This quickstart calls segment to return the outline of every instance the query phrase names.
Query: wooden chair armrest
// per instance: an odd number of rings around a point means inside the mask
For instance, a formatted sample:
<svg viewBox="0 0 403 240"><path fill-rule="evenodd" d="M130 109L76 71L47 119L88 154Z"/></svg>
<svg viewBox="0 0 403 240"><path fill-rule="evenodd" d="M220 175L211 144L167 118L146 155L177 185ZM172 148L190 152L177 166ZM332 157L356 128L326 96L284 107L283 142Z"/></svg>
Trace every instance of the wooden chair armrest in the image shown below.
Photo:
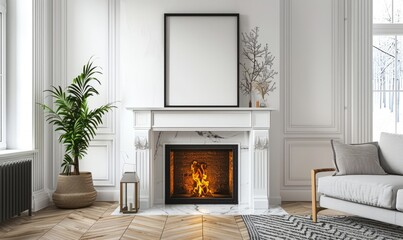
<svg viewBox="0 0 403 240"><path fill-rule="evenodd" d="M325 172L329 172L337 170L334 168L323 168L321 169L312 169L311 172L311 186L312 200L311 198L312 204L312 218L313 222L316 222L317 220L317 213L322 210L324 209L319 207L318 207L316 199L317 193L317 189L316 182L317 184L316 176L318 173Z"/></svg>
<svg viewBox="0 0 403 240"><path fill-rule="evenodd" d="M317 173L324 172L336 171L336 169L334 168L323 168L319 169L312 169L311 172L313 174L316 176Z"/></svg>

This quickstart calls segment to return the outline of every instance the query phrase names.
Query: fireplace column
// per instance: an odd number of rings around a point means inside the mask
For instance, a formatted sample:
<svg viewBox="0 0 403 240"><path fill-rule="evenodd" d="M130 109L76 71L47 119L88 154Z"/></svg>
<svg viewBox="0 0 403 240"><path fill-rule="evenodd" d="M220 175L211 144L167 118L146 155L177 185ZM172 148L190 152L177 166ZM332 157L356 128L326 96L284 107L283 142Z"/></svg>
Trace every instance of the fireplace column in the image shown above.
<svg viewBox="0 0 403 240"><path fill-rule="evenodd" d="M270 170L269 167L269 130L251 130L250 135L250 146L249 150L251 162L251 174L252 191L251 198L251 207L257 209L268 209L269 205L269 189L268 182Z"/></svg>
<svg viewBox="0 0 403 240"><path fill-rule="evenodd" d="M154 170L152 152L153 147L153 142L151 124L151 111L135 111L134 114L134 137L135 159L135 170L139 176L140 182L140 208L144 208L143 209L152 207L154 202L154 195L153 172Z"/></svg>

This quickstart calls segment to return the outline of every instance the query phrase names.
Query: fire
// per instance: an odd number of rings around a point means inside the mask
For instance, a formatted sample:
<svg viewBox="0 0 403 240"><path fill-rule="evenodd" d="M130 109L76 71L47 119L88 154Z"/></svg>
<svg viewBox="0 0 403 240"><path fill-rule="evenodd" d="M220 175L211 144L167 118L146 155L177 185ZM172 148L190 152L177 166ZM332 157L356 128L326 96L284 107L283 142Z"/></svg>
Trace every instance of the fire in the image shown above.
<svg viewBox="0 0 403 240"><path fill-rule="evenodd" d="M193 161L192 166L191 164L192 176L194 183L194 187L192 193L194 195L200 197L205 197L209 195L212 195L211 191L209 188L209 182L207 179L207 164L205 163L198 163L197 161Z"/></svg>

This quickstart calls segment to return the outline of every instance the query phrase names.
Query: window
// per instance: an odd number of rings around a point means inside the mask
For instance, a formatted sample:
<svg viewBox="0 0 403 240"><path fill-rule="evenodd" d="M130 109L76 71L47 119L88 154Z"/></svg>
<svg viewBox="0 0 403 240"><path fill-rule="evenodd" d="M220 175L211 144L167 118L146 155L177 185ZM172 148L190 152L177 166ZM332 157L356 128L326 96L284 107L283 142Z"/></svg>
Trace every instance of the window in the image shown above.
<svg viewBox="0 0 403 240"><path fill-rule="evenodd" d="M403 58L403 0L374 0L373 3L373 64L373 136L374 140L378 140L381 132L403 133L403 108L402 104L403 94L403 68L402 64Z"/></svg>
<svg viewBox="0 0 403 240"><path fill-rule="evenodd" d="M5 53L6 48L5 43L6 45L6 36L5 32L6 26L6 14L5 7L0 5L0 149L5 149L6 147L6 117L5 113L6 109L6 90L5 77L5 73L6 67L5 69L6 57L6 51Z"/></svg>

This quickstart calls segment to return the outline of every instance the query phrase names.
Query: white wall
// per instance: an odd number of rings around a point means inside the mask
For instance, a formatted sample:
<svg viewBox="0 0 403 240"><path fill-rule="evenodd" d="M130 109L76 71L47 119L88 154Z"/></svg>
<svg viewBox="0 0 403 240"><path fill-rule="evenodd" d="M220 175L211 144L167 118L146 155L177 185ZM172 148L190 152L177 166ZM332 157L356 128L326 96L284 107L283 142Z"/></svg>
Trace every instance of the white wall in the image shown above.
<svg viewBox="0 0 403 240"><path fill-rule="evenodd" d="M240 13L240 32L249 32L251 28L256 26L260 27L260 42L269 44L269 49L276 58L274 68L279 72L280 46L280 26L279 22L280 4L278 0L253 0L249 1L237 0L207 0L203 1L193 0L177 0L173 1L159 0L121 0L120 13L120 29L121 35L120 50L120 74L121 104L120 125L121 129L120 136L120 142L121 162L134 163L133 143L134 139L133 119L132 112L122 109L126 107L164 107L164 13ZM279 107L279 85L278 90L270 96L269 101L270 106L275 108ZM241 106L248 106L248 98L240 94ZM272 192L272 196L279 197L279 190Z"/></svg>
<svg viewBox="0 0 403 240"><path fill-rule="evenodd" d="M208 0L204 1L192 0L177 0L173 1L155 0L148 1L140 0L121 0L121 76L122 104L129 106L163 107L164 101L164 13L240 13L240 32L249 32L251 28L256 26L260 27L260 43L269 43L269 49L276 58L274 68L279 70L279 5L279 0L253 0L249 1L235 0ZM278 107L278 90L269 98L270 106L275 108ZM247 106L247 99L241 95L241 106Z"/></svg>
<svg viewBox="0 0 403 240"><path fill-rule="evenodd" d="M372 138L372 99L371 93L372 69L372 0L283 0L281 4L281 85L280 111L273 114L271 137L271 158L274 162L271 168L282 169L281 173L274 173L280 181L278 185L283 200L301 200L305 201L310 200L310 172L311 168L334 167L330 139L334 139L350 143L369 142Z"/></svg>
<svg viewBox="0 0 403 240"><path fill-rule="evenodd" d="M270 138L271 148L271 187L271 196L276 197L281 194L284 200L309 200L309 180L310 168L332 166L329 139L344 139L344 0L254 0L250 1L234 0L208 0L204 1L192 0L105 0L101 1L89 0L55 0L54 66L56 82L64 84L79 72L79 67L92 55L97 56L97 63L104 67L104 76L101 81L105 82L101 89L102 95L94 104L118 100L120 109L115 115L111 115L96 141L94 141L87 160L83 166L97 174L99 180L95 182L104 199L112 200L110 197L117 193L119 177L125 163L130 165L134 163L134 136L132 112L125 109L127 107L163 107L164 99L164 65L163 21L164 13L199 12L218 13L232 12L240 13L240 32L248 32L253 26L259 26L261 30L261 43L269 43L269 47L276 59L275 67L278 71L281 66L279 88L269 101L270 106L281 109L273 113ZM241 106L247 106L247 97L241 96ZM61 156L61 149L55 146L55 156ZM55 173L59 170L57 163Z"/></svg>
<svg viewBox="0 0 403 240"><path fill-rule="evenodd" d="M11 149L31 149L33 140L32 127L32 107L33 103L32 98L32 22L32 1L20 0L9 0L7 3L7 90L7 147Z"/></svg>
<svg viewBox="0 0 403 240"><path fill-rule="evenodd" d="M271 150L272 168L282 169L281 173L277 172L272 173L279 183L274 186L280 189L282 200L288 201L301 200L310 200L310 172L311 168L333 167L330 139L344 139L344 0L284 0L282 4L282 19L281 23L282 35L281 84L281 111L273 113L271 137Z"/></svg>

